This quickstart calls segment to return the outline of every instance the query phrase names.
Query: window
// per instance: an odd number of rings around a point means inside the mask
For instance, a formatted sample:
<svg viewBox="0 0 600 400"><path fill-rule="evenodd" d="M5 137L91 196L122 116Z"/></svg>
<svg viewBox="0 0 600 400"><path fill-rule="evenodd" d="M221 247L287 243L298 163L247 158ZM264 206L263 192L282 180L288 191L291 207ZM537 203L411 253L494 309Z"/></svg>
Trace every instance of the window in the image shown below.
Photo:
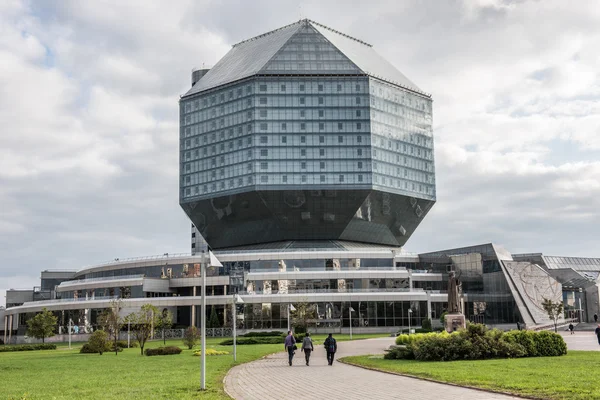
<svg viewBox="0 0 600 400"><path fill-rule="evenodd" d="M266 97L262 97L260 98L259 99L259 104L266 105L267 103L267 99Z"/></svg>
<svg viewBox="0 0 600 400"><path fill-rule="evenodd" d="M357 154L358 156L362 156L362 149L357 149Z"/></svg>
<svg viewBox="0 0 600 400"><path fill-rule="evenodd" d="M300 84L299 86L299 90L301 91L305 91L305 86L304 84Z"/></svg>
<svg viewBox="0 0 600 400"><path fill-rule="evenodd" d="M357 84L355 88L356 91L359 92L360 92L360 85Z"/></svg>
<svg viewBox="0 0 600 400"><path fill-rule="evenodd" d="M325 175L320 175L320 181L321 183L325 182Z"/></svg>
<svg viewBox="0 0 600 400"><path fill-rule="evenodd" d="M301 177L301 181L302 183L306 183L307 179L307 176L306 175L302 175Z"/></svg>
<svg viewBox="0 0 600 400"><path fill-rule="evenodd" d="M306 125L305 123L301 123L300 125L300 129L302 130L306 130Z"/></svg>
<svg viewBox="0 0 600 400"><path fill-rule="evenodd" d="M284 92L286 91L286 85L281 85L281 91Z"/></svg>
<svg viewBox="0 0 600 400"><path fill-rule="evenodd" d="M301 169L306 169L306 162L301 162Z"/></svg>
<svg viewBox="0 0 600 400"><path fill-rule="evenodd" d="M320 162L320 169L325 169L325 162Z"/></svg>
<svg viewBox="0 0 600 400"><path fill-rule="evenodd" d="M306 143L306 136L301 136L300 138L300 142L302 143Z"/></svg>
<svg viewBox="0 0 600 400"><path fill-rule="evenodd" d="M338 123L338 130L342 130L343 128L343 123Z"/></svg>
<svg viewBox="0 0 600 400"><path fill-rule="evenodd" d="M325 137L323 136L319 136L319 143L324 143L325 141Z"/></svg>
<svg viewBox="0 0 600 400"><path fill-rule="evenodd" d="M287 143L287 136L282 136L281 139L281 143L285 143L283 144Z"/></svg>
<svg viewBox="0 0 600 400"><path fill-rule="evenodd" d="M343 136L338 136L338 143L343 143Z"/></svg>
<svg viewBox="0 0 600 400"><path fill-rule="evenodd" d="M318 91L323 91L324 89L323 85L321 84L319 84L318 87Z"/></svg>
<svg viewBox="0 0 600 400"><path fill-rule="evenodd" d="M266 136L261 136L260 139L260 143L264 143L262 144L268 143L268 137Z"/></svg>
<svg viewBox="0 0 600 400"><path fill-rule="evenodd" d="M300 97L299 101L301 105L304 105L305 103L305 99L304 97Z"/></svg>
<svg viewBox="0 0 600 400"><path fill-rule="evenodd" d="M339 182L344 182L344 175L339 175Z"/></svg>
<svg viewBox="0 0 600 400"><path fill-rule="evenodd" d="M357 136L357 143L362 143L362 136Z"/></svg>
<svg viewBox="0 0 600 400"><path fill-rule="evenodd" d="M268 156L268 149L261 149L260 152L260 156L264 157Z"/></svg>
<svg viewBox="0 0 600 400"><path fill-rule="evenodd" d="M361 130L362 126L361 123L357 123L356 125L356 129L359 130Z"/></svg>
<svg viewBox="0 0 600 400"><path fill-rule="evenodd" d="M358 176L358 182L363 182L363 176L364 175L360 174Z"/></svg>
<svg viewBox="0 0 600 400"><path fill-rule="evenodd" d="M320 118L324 117L324 112L323 110L319 110L319 114L318 112Z"/></svg>
<svg viewBox="0 0 600 400"><path fill-rule="evenodd" d="M286 123L282 123L281 126L281 130L284 131L287 129L287 125Z"/></svg>
<svg viewBox="0 0 600 400"><path fill-rule="evenodd" d="M266 131L267 129L267 124L265 123L261 123L260 126L260 130L262 131Z"/></svg>
<svg viewBox="0 0 600 400"><path fill-rule="evenodd" d="M323 105L324 103L324 99L323 97L319 97L318 99L318 103L319 105Z"/></svg>
<svg viewBox="0 0 600 400"><path fill-rule="evenodd" d="M337 90L339 93L342 89L342 86L343 85L339 84L337 86Z"/></svg>
<svg viewBox="0 0 600 400"><path fill-rule="evenodd" d="M355 104L359 105L360 103L361 105L361 99L360 97L356 97L355 100Z"/></svg>
<svg viewBox="0 0 600 400"><path fill-rule="evenodd" d="M358 169L362 169L363 167L363 162L361 161L360 160L357 164Z"/></svg>
<svg viewBox="0 0 600 400"><path fill-rule="evenodd" d="M267 85L261 85L260 84L259 89L261 92L266 92L267 90Z"/></svg>
<svg viewBox="0 0 600 400"><path fill-rule="evenodd" d="M319 130L324 130L324 123L319 123Z"/></svg>
<svg viewBox="0 0 600 400"><path fill-rule="evenodd" d="M252 92L252 88L249 84L247 87L246 85L246 93L248 94ZM266 86L265 89L266 91Z"/></svg>
<svg viewBox="0 0 600 400"><path fill-rule="evenodd" d="M361 110L356 110L356 117L361 117Z"/></svg>
<svg viewBox="0 0 600 400"><path fill-rule="evenodd" d="M283 175L282 178L282 182L285 183L287 182L287 175Z"/></svg>
<svg viewBox="0 0 600 400"><path fill-rule="evenodd" d="M261 183L267 183L268 181L268 176L264 175L261 175L260 179Z"/></svg>
<svg viewBox="0 0 600 400"><path fill-rule="evenodd" d="M306 149L301 149L301 151L300 155L302 156L306 156Z"/></svg>
<svg viewBox="0 0 600 400"><path fill-rule="evenodd" d="M305 110L301 110L300 112L300 116L301 118L305 118Z"/></svg>
<svg viewBox="0 0 600 400"><path fill-rule="evenodd" d="M325 150L323 149L319 149L319 154L321 157L325 156Z"/></svg>
<svg viewBox="0 0 600 400"><path fill-rule="evenodd" d="M266 162L261 162L260 165L260 169L266 170L267 168L268 170L268 163Z"/></svg>
<svg viewBox="0 0 600 400"><path fill-rule="evenodd" d="M252 163L248 163L247 166L247 171L250 172L252 171Z"/></svg>
<svg viewBox="0 0 600 400"><path fill-rule="evenodd" d="M261 118L266 118L267 116L267 110L260 110L260 114L259 114Z"/></svg>

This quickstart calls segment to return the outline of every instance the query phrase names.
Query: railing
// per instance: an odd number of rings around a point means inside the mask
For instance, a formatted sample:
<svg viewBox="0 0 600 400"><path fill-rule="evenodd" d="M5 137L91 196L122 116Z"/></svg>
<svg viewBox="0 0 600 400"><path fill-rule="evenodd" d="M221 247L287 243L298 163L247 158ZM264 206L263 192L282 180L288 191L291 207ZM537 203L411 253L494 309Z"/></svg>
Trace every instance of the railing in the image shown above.
<svg viewBox="0 0 600 400"><path fill-rule="evenodd" d="M283 271L272 269L252 269L248 272L249 274L256 273L294 273L292 272L301 273L309 273L316 272L320 273L331 272L337 272L341 273L346 272L376 271L388 272L392 271L407 272L408 270L404 267L398 267L396 268L387 266L385 267L363 267L356 269L345 268L339 270L307 269L296 270L290 269Z"/></svg>
<svg viewBox="0 0 600 400"><path fill-rule="evenodd" d="M95 296L93 299L91 296L87 298L85 297L77 298L55 299L51 300L35 301L27 302L23 303L23 306L28 305L42 305L47 304L64 303L75 302L95 300L111 300L118 299L118 296Z"/></svg>
<svg viewBox="0 0 600 400"><path fill-rule="evenodd" d="M113 260L98 264L85 266L78 270L79 271L92 268L110 265L132 262L150 261L163 259L168 261L170 258L187 257L192 257L192 253L178 253L168 254L166 253L162 255L156 255L146 256L127 258L119 259L121 258L116 258Z"/></svg>
<svg viewBox="0 0 600 400"><path fill-rule="evenodd" d="M264 291L240 292L239 295L258 295L281 294L281 295L288 294L308 294L323 293L327 294L332 293L381 293L412 292L417 292L422 293L426 291L421 288L375 288L371 289L302 289L296 289L288 290L284 292L276 290L273 290L269 293L265 293Z"/></svg>
<svg viewBox="0 0 600 400"><path fill-rule="evenodd" d="M108 281L128 279L135 279L142 278L146 275L140 274L136 275L113 276L93 278L80 279L76 280L66 281L57 286L62 287L80 284L92 282L104 281Z"/></svg>

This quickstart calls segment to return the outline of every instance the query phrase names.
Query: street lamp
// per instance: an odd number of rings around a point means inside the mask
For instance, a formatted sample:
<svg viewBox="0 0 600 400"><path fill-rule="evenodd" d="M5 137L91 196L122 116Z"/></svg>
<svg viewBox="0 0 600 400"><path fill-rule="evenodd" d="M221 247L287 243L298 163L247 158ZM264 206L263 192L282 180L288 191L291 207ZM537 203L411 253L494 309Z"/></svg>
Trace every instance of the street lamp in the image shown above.
<svg viewBox="0 0 600 400"><path fill-rule="evenodd" d="M349 309L349 317L350 327L350 340L352 340L352 312L356 311L351 307Z"/></svg>
<svg viewBox="0 0 600 400"><path fill-rule="evenodd" d="M408 311L409 316L408 323L408 334L412 333L411 332L411 321L412 311L413 313L412 309L409 308Z"/></svg>
<svg viewBox="0 0 600 400"><path fill-rule="evenodd" d="M290 318L290 312L296 310L294 306L290 303L289 305L288 303L288 310L287 323L287 327L288 333L291 329Z"/></svg>
<svg viewBox="0 0 600 400"><path fill-rule="evenodd" d="M236 330L237 320L237 310L236 308L237 304L241 304L245 302L243 300L238 294L234 294L232 304L232 313L233 319L232 317L233 333L233 348L234 362L238 361L237 360Z"/></svg>
<svg viewBox="0 0 600 400"><path fill-rule="evenodd" d="M201 364L201 389L206 391L206 270L207 266L218 267L222 267L222 265L218 259L214 255L211 251L208 251L209 259L207 264L206 259L206 252L204 250L201 256L201 273L202 277L201 282L202 282L201 291Z"/></svg>

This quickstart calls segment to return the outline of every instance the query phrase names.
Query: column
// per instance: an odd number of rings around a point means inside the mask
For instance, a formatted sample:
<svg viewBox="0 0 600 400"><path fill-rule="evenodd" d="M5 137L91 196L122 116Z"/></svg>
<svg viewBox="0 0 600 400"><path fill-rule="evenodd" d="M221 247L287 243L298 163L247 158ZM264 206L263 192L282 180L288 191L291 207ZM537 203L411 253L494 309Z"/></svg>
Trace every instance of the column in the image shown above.
<svg viewBox="0 0 600 400"><path fill-rule="evenodd" d="M8 342L10 345L12 338L13 320L13 319L13 314L9 315L9 329Z"/></svg>
<svg viewBox="0 0 600 400"><path fill-rule="evenodd" d="M413 286L412 275L412 270L409 269L408 272L409 285L409 289L412 290Z"/></svg>
<svg viewBox="0 0 600 400"><path fill-rule="evenodd" d="M4 337L3 341L6 345L7 343L7 337L8 319L8 315L5 315L4 320Z"/></svg>
<svg viewBox="0 0 600 400"><path fill-rule="evenodd" d="M196 326L196 322L195 319L196 315L195 310L195 301L192 301L191 312L191 326ZM195 298L196 294L196 286L193 286L193 295Z"/></svg>
<svg viewBox="0 0 600 400"><path fill-rule="evenodd" d="M430 320L432 320L432 314L431 299L431 295L430 291L427 291L427 318Z"/></svg>

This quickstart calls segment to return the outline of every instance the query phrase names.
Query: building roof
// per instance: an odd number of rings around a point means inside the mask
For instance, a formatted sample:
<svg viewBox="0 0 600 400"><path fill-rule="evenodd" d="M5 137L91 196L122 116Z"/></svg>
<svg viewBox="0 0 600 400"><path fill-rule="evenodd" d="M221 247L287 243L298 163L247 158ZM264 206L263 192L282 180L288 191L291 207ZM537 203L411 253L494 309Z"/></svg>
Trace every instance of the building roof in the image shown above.
<svg viewBox="0 0 600 400"><path fill-rule="evenodd" d="M304 19L278 29L238 43L183 96L188 96L258 74L310 74L329 75L351 74L369 75L428 96L403 74L375 51L371 45L308 19ZM310 57L314 52L325 56L324 58ZM301 44L313 44L313 46L305 46Z"/></svg>

